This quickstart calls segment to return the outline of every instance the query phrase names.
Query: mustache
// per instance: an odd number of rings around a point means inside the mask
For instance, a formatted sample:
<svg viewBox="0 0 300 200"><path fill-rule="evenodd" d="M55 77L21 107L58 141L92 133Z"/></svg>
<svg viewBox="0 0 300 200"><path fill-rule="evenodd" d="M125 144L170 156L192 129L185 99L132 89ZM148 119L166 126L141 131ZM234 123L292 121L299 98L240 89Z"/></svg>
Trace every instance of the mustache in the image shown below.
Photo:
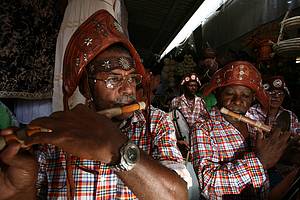
<svg viewBox="0 0 300 200"><path fill-rule="evenodd" d="M118 97L115 102L115 104L120 105L122 105L132 103L137 101L136 98L136 96L134 95L123 95L119 97Z"/></svg>

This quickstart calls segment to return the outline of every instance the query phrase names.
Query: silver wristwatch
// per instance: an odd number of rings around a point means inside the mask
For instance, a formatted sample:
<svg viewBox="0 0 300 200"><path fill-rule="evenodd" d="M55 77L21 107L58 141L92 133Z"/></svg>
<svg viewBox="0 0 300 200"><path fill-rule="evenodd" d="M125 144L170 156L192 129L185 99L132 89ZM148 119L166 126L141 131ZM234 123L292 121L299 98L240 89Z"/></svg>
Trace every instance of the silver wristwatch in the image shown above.
<svg viewBox="0 0 300 200"><path fill-rule="evenodd" d="M119 163L115 165L111 165L110 168L118 172L128 171L132 169L140 159L140 150L136 144L129 140L129 141L122 146L120 150L121 160L120 158L120 163Z"/></svg>

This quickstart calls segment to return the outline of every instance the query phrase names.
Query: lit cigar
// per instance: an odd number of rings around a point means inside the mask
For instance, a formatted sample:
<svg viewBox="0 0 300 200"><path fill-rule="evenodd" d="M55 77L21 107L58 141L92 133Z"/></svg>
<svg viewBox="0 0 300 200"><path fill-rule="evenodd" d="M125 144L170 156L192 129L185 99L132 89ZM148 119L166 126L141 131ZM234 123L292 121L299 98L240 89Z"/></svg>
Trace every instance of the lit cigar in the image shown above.
<svg viewBox="0 0 300 200"><path fill-rule="evenodd" d="M104 115L109 118L113 118L114 117L122 114L127 113L133 112L137 110L143 110L147 107L146 106L145 102L139 102L137 103L121 107L119 107L103 110L96 113Z"/></svg>
<svg viewBox="0 0 300 200"><path fill-rule="evenodd" d="M271 127L261 122L253 120L240 114L235 113L223 107L222 107L220 111L220 112L224 114L232 117L238 119L238 120L246 123L250 125L258 128L261 129L266 132L270 132L271 131Z"/></svg>
<svg viewBox="0 0 300 200"><path fill-rule="evenodd" d="M45 132L52 132L52 130L50 129L39 127L36 127L32 128L28 128L20 129L16 131L12 134L7 135L3 136L0 136L0 152L7 144L12 142L15 141L19 142L20 144L24 144L24 140L28 137L36 133Z"/></svg>

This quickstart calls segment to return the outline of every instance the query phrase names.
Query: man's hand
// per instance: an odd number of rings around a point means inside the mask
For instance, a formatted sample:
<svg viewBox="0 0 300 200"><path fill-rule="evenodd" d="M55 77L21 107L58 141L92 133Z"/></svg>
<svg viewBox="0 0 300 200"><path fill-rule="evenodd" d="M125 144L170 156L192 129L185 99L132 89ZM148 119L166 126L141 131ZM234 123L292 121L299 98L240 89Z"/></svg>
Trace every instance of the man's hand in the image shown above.
<svg viewBox="0 0 300 200"><path fill-rule="evenodd" d="M119 160L119 150L121 147L128 139L125 135L121 134L119 128L109 119L91 110L87 107L83 105L78 105L70 111L60 112L56 112L48 117L39 118L31 122L28 126L37 126L53 130L51 133L38 133L31 136L25 143L26 145L41 144L52 144L61 148L65 151L74 155L82 158L101 161L107 163L113 163Z"/></svg>
<svg viewBox="0 0 300 200"><path fill-rule="evenodd" d="M279 162L282 164L292 166L296 166L300 167L300 159L299 161L300 155L300 136L296 135L298 136L291 136L286 149L282 157Z"/></svg>
<svg viewBox="0 0 300 200"><path fill-rule="evenodd" d="M20 152L21 145L17 143L10 143L0 154L1 165L0 178L0 199L34 199L36 195L35 185L37 177L37 164L33 155L26 151ZM12 133L12 130L8 129L1 131L1 135L10 134Z"/></svg>
<svg viewBox="0 0 300 200"><path fill-rule="evenodd" d="M262 132L259 132L257 136L256 147L256 153L258 157L265 169L268 169L272 167L278 162L287 146L289 137L290 137L290 132L286 132L282 133L279 128L271 131L270 135L266 138L264 137Z"/></svg>

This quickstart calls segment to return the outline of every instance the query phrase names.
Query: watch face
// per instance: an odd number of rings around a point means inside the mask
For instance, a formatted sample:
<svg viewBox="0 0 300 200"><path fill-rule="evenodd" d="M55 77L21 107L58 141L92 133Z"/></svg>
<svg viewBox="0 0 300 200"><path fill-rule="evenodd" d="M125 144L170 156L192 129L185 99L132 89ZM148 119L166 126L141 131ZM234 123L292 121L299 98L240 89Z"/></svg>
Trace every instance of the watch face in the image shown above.
<svg viewBox="0 0 300 200"><path fill-rule="evenodd" d="M139 157L139 149L135 147L129 147L127 151L126 152L126 156L128 160L128 162L132 163L136 163Z"/></svg>

